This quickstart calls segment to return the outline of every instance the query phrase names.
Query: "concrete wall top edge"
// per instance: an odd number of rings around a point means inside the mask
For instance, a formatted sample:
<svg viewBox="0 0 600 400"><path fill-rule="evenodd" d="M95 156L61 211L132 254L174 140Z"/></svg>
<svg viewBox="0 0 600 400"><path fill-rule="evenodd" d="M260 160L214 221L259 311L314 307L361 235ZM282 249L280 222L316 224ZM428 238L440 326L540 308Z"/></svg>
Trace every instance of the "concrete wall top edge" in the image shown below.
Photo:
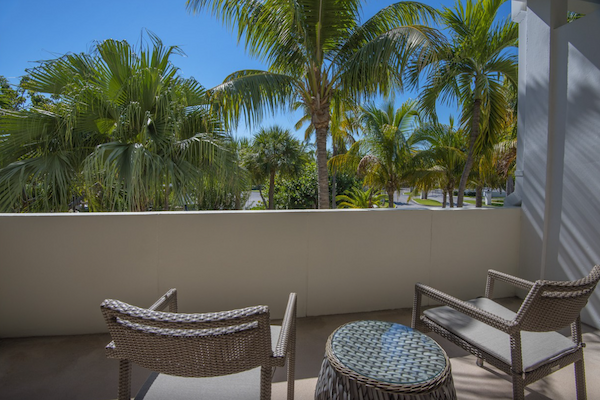
<svg viewBox="0 0 600 400"><path fill-rule="evenodd" d="M436 208L389 209L385 208L369 209L327 209L319 210L315 209L305 210L216 210L194 211L161 211L139 212L95 212L73 213L68 212L54 213L0 213L0 218L23 217L78 217L123 216L174 215L196 215L233 214L268 214L279 213L283 214L292 213L312 213L365 212L425 212L429 211L442 212L461 212L498 211L521 207L481 208Z"/></svg>

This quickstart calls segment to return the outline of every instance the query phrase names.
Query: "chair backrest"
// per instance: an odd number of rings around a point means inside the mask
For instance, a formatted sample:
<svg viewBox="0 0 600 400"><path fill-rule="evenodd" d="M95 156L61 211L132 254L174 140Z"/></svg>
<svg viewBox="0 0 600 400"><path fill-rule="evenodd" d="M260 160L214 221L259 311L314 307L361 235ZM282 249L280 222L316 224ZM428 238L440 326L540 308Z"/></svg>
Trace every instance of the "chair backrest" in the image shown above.
<svg viewBox="0 0 600 400"><path fill-rule="evenodd" d="M537 332L554 331L561 329L576 321L581 311L585 305L600 279L600 266L596 265L587 277L574 281L556 281L538 280L527 295L515 319L520 330Z"/></svg>
<svg viewBox="0 0 600 400"><path fill-rule="evenodd" d="M190 314L154 311L130 305L121 301L108 299L102 303L101 308L114 344L113 353L115 357L129 360L141 366L160 373L188 377L206 377L230 374L268 365L272 355L269 310L267 306L258 306L216 313Z"/></svg>

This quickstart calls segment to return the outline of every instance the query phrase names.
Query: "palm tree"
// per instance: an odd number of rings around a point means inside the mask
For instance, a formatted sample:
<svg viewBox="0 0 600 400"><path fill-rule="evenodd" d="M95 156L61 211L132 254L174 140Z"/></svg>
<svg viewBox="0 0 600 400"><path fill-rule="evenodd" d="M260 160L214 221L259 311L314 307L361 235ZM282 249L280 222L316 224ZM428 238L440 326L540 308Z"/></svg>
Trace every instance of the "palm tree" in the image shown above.
<svg viewBox="0 0 600 400"><path fill-rule="evenodd" d="M493 147L484 150L476 156L469 180L470 186L474 187L476 192L475 201L475 207L482 207L483 203L483 191L484 187L493 188L499 187L499 176L497 172L495 159L494 148Z"/></svg>
<svg viewBox="0 0 600 400"><path fill-rule="evenodd" d="M459 1L453 9L446 8L442 13L442 20L451 37L450 43L442 48L434 61L427 66L428 74L426 85L420 98L423 109L433 116L435 112L435 107L438 100L448 103L455 98L462 107L461 122L470 135L466 160L459 184L457 205L462 208L464 192L473 164L476 152L494 140L489 136L498 134L504 121L506 110L507 94L503 83L504 79L517 83L517 63L515 54L506 51L517 45L518 33L517 25L507 18L500 21L496 18L499 7L507 0L466 0L465 6ZM413 72L417 74L422 70L417 67Z"/></svg>
<svg viewBox="0 0 600 400"><path fill-rule="evenodd" d="M507 196L514 192L514 184L513 177L516 167L517 145L517 138L514 136L508 135L501 138L498 144L494 148L496 160L496 166L497 172L505 179L505 188Z"/></svg>
<svg viewBox="0 0 600 400"><path fill-rule="evenodd" d="M349 147L355 142L357 137L361 130L359 114L360 110L358 105L353 103L347 99L343 99L339 101L334 101L331 105L331 115L330 126L328 132L331 138L332 148L332 157L346 153ZM309 124L305 131L305 142L310 141L311 137L315 132L314 127L310 122L311 116L307 114L296 123L296 129L300 129L304 123L309 122ZM331 208L337 208L336 202L337 182L337 172L335 168L330 168L332 201ZM305 109L308 114L311 111Z"/></svg>
<svg viewBox="0 0 600 400"><path fill-rule="evenodd" d="M244 164L251 172L256 179L268 179L269 183L268 205L268 209L274 209L274 194L275 178L277 173L293 176L298 174L307 160L307 154L299 140L295 139L287 129L283 129L277 126L268 128L264 128L254 135L249 151L245 155L245 160Z"/></svg>
<svg viewBox="0 0 600 400"><path fill-rule="evenodd" d="M483 193L484 187L495 188L503 186L501 180L506 180L507 192L512 189L508 178L509 171L515 167L516 155L517 117L517 106L518 96L517 87L508 80L504 80L503 85L505 90L506 106L506 110L503 121L498 127L498 132L488 133L482 131L482 135L489 139L481 146L474 158L474 164L469 179L470 186L476 188L476 196L475 203L476 207L482 207ZM483 129L489 129L488 126Z"/></svg>
<svg viewBox="0 0 600 400"><path fill-rule="evenodd" d="M518 91L516 86L507 81L505 84L509 94L508 99L508 109L505 121L503 133L498 139L498 143L494 146L494 150L496 162L496 166L498 173L505 179L506 195L510 195L514 190L514 183L513 178L516 167L517 147L517 120L518 98Z"/></svg>
<svg viewBox="0 0 600 400"><path fill-rule="evenodd" d="M98 43L91 54L70 54L44 63L30 72L27 89L51 95L59 99L50 111L36 108L2 117L0 130L8 133L0 144L3 162L0 171L0 210L64 211L74 204L73 199L84 197L94 210L117 210L138 211L150 208L170 210L172 201L181 204L195 202L218 173L235 168L225 147L229 137L223 132L220 122L211 115L207 106L205 90L194 79L181 79L170 61L172 55L181 53L177 47L167 47L150 32L150 46L140 45L139 53L125 41L108 40Z"/></svg>
<svg viewBox="0 0 600 400"><path fill-rule="evenodd" d="M18 110L22 107L26 100L23 92L20 88L12 89L8 80L4 76L0 75L0 118L2 115L3 110Z"/></svg>
<svg viewBox="0 0 600 400"><path fill-rule="evenodd" d="M449 198L450 207L453 207L453 192L460 178L466 156L464 151L465 147L465 136L463 131L455 129L453 118L448 125L436 123L425 124L419 127L413 134L414 145L426 145L423 149L416 154L414 161L417 166L412 173L412 178L418 182L422 180L428 182L437 181L443 192L442 208L446 206L446 196Z"/></svg>
<svg viewBox="0 0 600 400"><path fill-rule="evenodd" d="M249 70L236 72L227 77L224 83L212 89L213 100L229 120L236 121L242 115L250 122L259 120L266 111L286 110L300 103L308 110L316 133L319 208L329 208L326 138L330 123L331 105L336 96L356 100L375 93L387 93L403 87L403 74L410 61L425 62L430 55L429 46L442 40L437 30L423 26L435 17L436 11L429 6L415 2L400 2L384 8L362 24L360 20L360 0L341 1L297 0L284 2L276 0L187 0L187 8L193 12L209 10L226 24L237 28L238 38L243 39L250 54L266 61L269 65L268 71Z"/></svg>
<svg viewBox="0 0 600 400"><path fill-rule="evenodd" d="M483 149L476 155L474 165L469 180L470 186L476 188L476 207L482 207L483 191L484 187L492 188L500 188L505 183L507 187L507 195L510 194L510 184L508 183L509 173L515 167L516 153L516 137L511 137L511 132L506 132L506 134L497 138L497 143L492 143Z"/></svg>
<svg viewBox="0 0 600 400"><path fill-rule="evenodd" d="M353 187L346 194L338 195L336 200L340 202L338 208L353 208L357 209L364 208L373 208L377 204L385 204L385 194L376 192L373 188L368 188L366 191L359 188Z"/></svg>
<svg viewBox="0 0 600 400"><path fill-rule="evenodd" d="M245 205L250 195L251 181L252 178L247 169L243 165L244 161L243 157L245 150L249 145L247 138L226 140L222 144L223 148L229 152L228 160L231 167L225 168L220 174L206 174L204 181L204 189L199 192L198 205L198 209L234 209L239 210Z"/></svg>
<svg viewBox="0 0 600 400"><path fill-rule="evenodd" d="M366 186L386 191L390 208L394 208L393 195L399 188L408 171L412 156L413 146L410 136L414 127L414 122L418 115L415 101L408 101L396 110L392 101L388 101L381 109L372 104L362 108L361 119L365 127L364 136L353 144L346 154L333 157L330 161L331 165L338 168L357 171L360 176L364 176L364 182Z"/></svg>

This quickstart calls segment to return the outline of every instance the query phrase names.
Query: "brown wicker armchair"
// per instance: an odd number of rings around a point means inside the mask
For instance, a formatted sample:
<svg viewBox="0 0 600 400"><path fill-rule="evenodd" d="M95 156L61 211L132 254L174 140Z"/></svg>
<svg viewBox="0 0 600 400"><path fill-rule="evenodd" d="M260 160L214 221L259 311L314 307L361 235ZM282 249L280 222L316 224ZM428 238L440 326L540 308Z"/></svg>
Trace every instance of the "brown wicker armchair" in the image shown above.
<svg viewBox="0 0 600 400"><path fill-rule="evenodd" d="M579 314L600 279L600 266L596 265L587 277L576 281L554 281L540 280L532 282L492 270L488 271L485 297L467 301L460 300L423 284L416 284L412 323L412 328L432 330L478 357L478 365L482 366L484 360L513 377L513 399L524 399L524 387L574 362L577 396L579 400L586 398L582 334ZM511 284L529 291L518 312L514 313L491 300L495 280ZM441 302L444 306L421 311L422 295ZM571 325L571 338L566 337L556 331Z"/></svg>
<svg viewBox="0 0 600 400"><path fill-rule="evenodd" d="M100 306L113 341L106 347L108 357L120 359L118 400L131 400L131 362L154 371L136 396L135 400L204 398L213 399L271 399L271 381L275 367L283 367L287 363L288 400L292 400L294 395L295 332L296 322L296 293L290 294L282 326L270 326L269 308L264 305L222 312L195 314L177 313L177 289L171 289L147 310L116 300L106 299ZM169 306L169 312L160 311Z"/></svg>

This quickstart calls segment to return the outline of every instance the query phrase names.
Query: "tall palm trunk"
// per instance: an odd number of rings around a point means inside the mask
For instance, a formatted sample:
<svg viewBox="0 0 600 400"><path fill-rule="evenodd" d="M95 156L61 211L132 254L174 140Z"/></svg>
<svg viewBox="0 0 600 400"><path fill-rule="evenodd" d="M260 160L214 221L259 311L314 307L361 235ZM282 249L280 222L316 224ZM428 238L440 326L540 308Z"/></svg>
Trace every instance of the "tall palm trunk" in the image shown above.
<svg viewBox="0 0 600 400"><path fill-rule="evenodd" d="M336 199L337 191L337 187L336 176L337 172L335 168L333 168L332 172L332 176L331 203L331 208L336 210L337 206ZM336 156L338 151L337 147L334 142L333 145L333 157L335 157Z"/></svg>
<svg viewBox="0 0 600 400"><path fill-rule="evenodd" d="M235 196L235 201L234 206L236 210L240 210L241 208L241 193L237 193Z"/></svg>
<svg viewBox="0 0 600 400"><path fill-rule="evenodd" d="M395 208L394 201L394 194L395 190L393 189L389 190L387 190L388 198L388 203L389 201L388 208Z"/></svg>
<svg viewBox="0 0 600 400"><path fill-rule="evenodd" d="M481 208L483 204L482 197L483 199L483 187L479 185L476 188L476 207L477 207Z"/></svg>
<svg viewBox="0 0 600 400"><path fill-rule="evenodd" d="M453 193L453 188L448 190L449 204L450 208L454 208Z"/></svg>
<svg viewBox="0 0 600 400"><path fill-rule="evenodd" d="M329 209L329 195L328 180L327 159L326 144L327 128L316 128L317 156L318 186L318 209Z"/></svg>
<svg viewBox="0 0 600 400"><path fill-rule="evenodd" d="M259 193L262 200L263 204L265 207L265 209L268 209L269 206L266 201L263 194L262 189L262 185L259 185Z"/></svg>
<svg viewBox="0 0 600 400"><path fill-rule="evenodd" d="M271 170L269 180L269 200L268 209L274 209L274 192L275 176L276 172L275 170Z"/></svg>
<svg viewBox="0 0 600 400"><path fill-rule="evenodd" d="M457 207L463 207L463 200L467 182L474 162L474 148L476 140L479 135L481 107L481 99L475 99L473 106L473 111L471 132L467 157L459 185L458 192Z"/></svg>
<svg viewBox="0 0 600 400"><path fill-rule="evenodd" d="M332 209L336 209L337 208L336 195L337 197L336 188L336 184L337 186L336 179L336 171L334 170L333 169L332 176L331 203L331 207Z"/></svg>
<svg viewBox="0 0 600 400"><path fill-rule="evenodd" d="M447 195L447 191L445 190L443 190L443 197L442 204L442 208L446 208Z"/></svg>
<svg viewBox="0 0 600 400"><path fill-rule="evenodd" d="M328 100L322 104L317 105L316 110L312 115L312 123L315 129L316 136L317 158L318 184L318 209L329 209L329 188L328 181L327 158L326 144L327 138L327 132L329 127L330 117L330 106Z"/></svg>

